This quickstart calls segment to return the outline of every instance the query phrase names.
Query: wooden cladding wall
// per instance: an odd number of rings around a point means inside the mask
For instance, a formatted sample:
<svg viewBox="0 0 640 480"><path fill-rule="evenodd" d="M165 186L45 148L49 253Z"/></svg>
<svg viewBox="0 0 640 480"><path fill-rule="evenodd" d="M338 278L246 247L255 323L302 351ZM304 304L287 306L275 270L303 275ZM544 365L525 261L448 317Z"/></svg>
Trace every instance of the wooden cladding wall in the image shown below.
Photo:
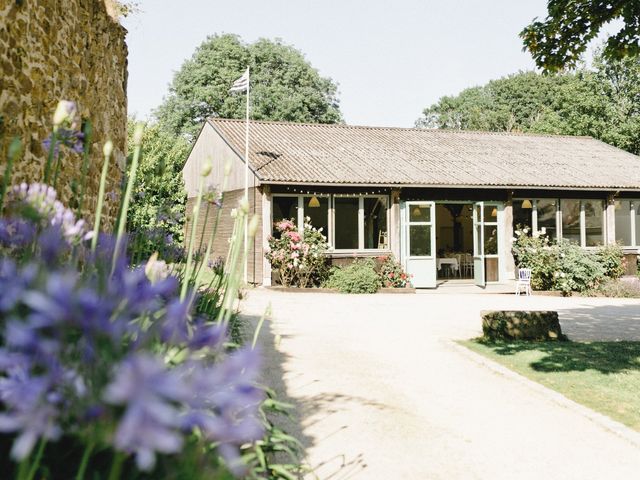
<svg viewBox="0 0 640 480"><path fill-rule="evenodd" d="M235 220L231 215L232 210L238 208L239 202L244 197L244 189L225 192L220 219L212 246L211 260L215 261L219 257L226 259L229 248L229 240L233 232ZM263 266L262 229L258 228L253 244L248 254L248 282L255 284L262 283ZM258 188L249 188L250 218L254 215L261 216L262 195ZM205 239L203 243L205 245L215 226L218 207L211 205L209 209L207 222L204 231ZM197 230L196 241L198 245L205 223L206 205L203 202L197 222ZM187 211L190 218L192 214L195 198L189 198L187 205ZM187 241L191 230L191 220L186 223ZM261 217L258 223L262 223Z"/></svg>

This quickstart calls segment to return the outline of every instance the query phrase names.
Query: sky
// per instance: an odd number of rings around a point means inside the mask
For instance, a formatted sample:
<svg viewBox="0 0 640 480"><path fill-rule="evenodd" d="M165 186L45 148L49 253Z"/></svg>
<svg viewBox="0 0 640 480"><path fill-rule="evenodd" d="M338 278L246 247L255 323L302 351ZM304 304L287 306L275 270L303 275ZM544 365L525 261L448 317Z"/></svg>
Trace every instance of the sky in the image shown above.
<svg viewBox="0 0 640 480"><path fill-rule="evenodd" d="M141 0L141 11L123 21L128 30L129 66L128 93L130 114L144 120L167 94L173 75L206 37L218 33L235 33L248 43L260 38L278 38L302 51L315 68L338 83L341 110L347 124L359 125L411 127L424 109L445 95L454 95L462 90L515 72L535 68L530 55L523 51L518 34L533 18L546 16L546 0L393 0L287 0Z"/></svg>

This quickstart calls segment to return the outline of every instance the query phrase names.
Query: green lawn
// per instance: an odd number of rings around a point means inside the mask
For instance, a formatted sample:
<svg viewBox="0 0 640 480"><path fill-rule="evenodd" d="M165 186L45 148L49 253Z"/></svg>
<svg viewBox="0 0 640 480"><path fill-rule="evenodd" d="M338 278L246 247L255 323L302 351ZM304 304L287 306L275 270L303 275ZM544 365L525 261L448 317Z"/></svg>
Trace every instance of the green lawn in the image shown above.
<svg viewBox="0 0 640 480"><path fill-rule="evenodd" d="M640 342L539 342L487 343L477 340L460 342L468 348L489 358L532 380L561 393L571 399L606 415L640 432Z"/></svg>

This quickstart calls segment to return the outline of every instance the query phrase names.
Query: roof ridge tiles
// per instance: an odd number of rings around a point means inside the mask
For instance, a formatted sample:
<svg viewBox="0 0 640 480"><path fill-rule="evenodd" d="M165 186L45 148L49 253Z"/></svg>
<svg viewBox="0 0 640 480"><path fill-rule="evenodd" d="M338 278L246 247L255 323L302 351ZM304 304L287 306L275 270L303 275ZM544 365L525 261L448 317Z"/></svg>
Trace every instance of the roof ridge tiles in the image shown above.
<svg viewBox="0 0 640 480"><path fill-rule="evenodd" d="M316 128L321 127L342 129L349 130L368 130L391 131L410 131L430 133L463 134L491 135L500 136L529 137L567 138L586 139L595 139L587 135L569 135L529 132L518 132L470 130L409 127L379 126L353 125L342 123L334 123L336 124L324 123L295 122L264 120L251 120L251 124L275 125L305 127L311 127ZM247 121L244 119L234 119L218 117L209 117L206 121L213 122L243 124Z"/></svg>

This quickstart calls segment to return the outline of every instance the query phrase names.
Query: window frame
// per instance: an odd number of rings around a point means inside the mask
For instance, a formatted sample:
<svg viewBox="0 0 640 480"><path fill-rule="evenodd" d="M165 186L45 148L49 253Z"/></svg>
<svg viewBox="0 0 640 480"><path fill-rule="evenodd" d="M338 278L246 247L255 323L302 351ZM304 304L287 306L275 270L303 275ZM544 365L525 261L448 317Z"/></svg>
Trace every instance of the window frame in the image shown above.
<svg viewBox="0 0 640 480"><path fill-rule="evenodd" d="M365 254L372 253L387 253L391 252L391 246L385 249L373 248L364 248L364 198L373 198L382 199L385 206L386 222L385 226L388 237L390 240L390 224L391 200L389 194L373 194L355 195L346 193L342 194L338 193L334 194L326 193L271 193L271 230L273 230L274 219L273 216L273 203L275 198L280 197L297 197L296 218L296 223L299 229L304 224L305 212L304 198L314 196L328 199L328 207L327 232L323 232L327 238L330 253L361 253ZM358 223L357 227L358 235L358 247L354 249L335 249L335 198L358 198Z"/></svg>
<svg viewBox="0 0 640 480"><path fill-rule="evenodd" d="M513 198L511 202L522 201L528 199L532 202L532 233L540 231L538 223L538 200L551 200L555 202L556 210L555 220L556 236L556 241L559 242L565 241L563 229L563 216L562 201L573 200L579 201L579 218L580 238L579 247L586 249L594 249L598 247L594 246L586 246L586 223L585 202L601 202L602 210L601 220L602 224L602 245L605 244L607 236L607 210L605 200L596 198L592 199L579 198L571 197L573 198L541 197L536 198L526 197L521 198Z"/></svg>
<svg viewBox="0 0 640 480"><path fill-rule="evenodd" d="M624 198L617 198L616 201L629 201L629 209L627 213L629 217L629 222L631 245L622 245L623 248L628 248L632 249L636 248L640 248L640 238L638 238L636 227L638 212L639 207L640 209L640 199ZM615 235L616 239L618 237L617 228L618 223L616 221L615 225L616 229ZM615 205L614 208L618 208Z"/></svg>
<svg viewBox="0 0 640 480"><path fill-rule="evenodd" d="M333 218L330 224L331 231L330 240L331 251L337 253L382 253L391 252L390 247L386 249L372 248L364 248L364 198L372 198L383 199L385 206L386 231L389 239L390 211L390 196L383 194L367 194L363 195L343 194L332 194L330 204L331 204L330 213ZM358 247L355 249L339 249L335 248L335 198L358 198Z"/></svg>

